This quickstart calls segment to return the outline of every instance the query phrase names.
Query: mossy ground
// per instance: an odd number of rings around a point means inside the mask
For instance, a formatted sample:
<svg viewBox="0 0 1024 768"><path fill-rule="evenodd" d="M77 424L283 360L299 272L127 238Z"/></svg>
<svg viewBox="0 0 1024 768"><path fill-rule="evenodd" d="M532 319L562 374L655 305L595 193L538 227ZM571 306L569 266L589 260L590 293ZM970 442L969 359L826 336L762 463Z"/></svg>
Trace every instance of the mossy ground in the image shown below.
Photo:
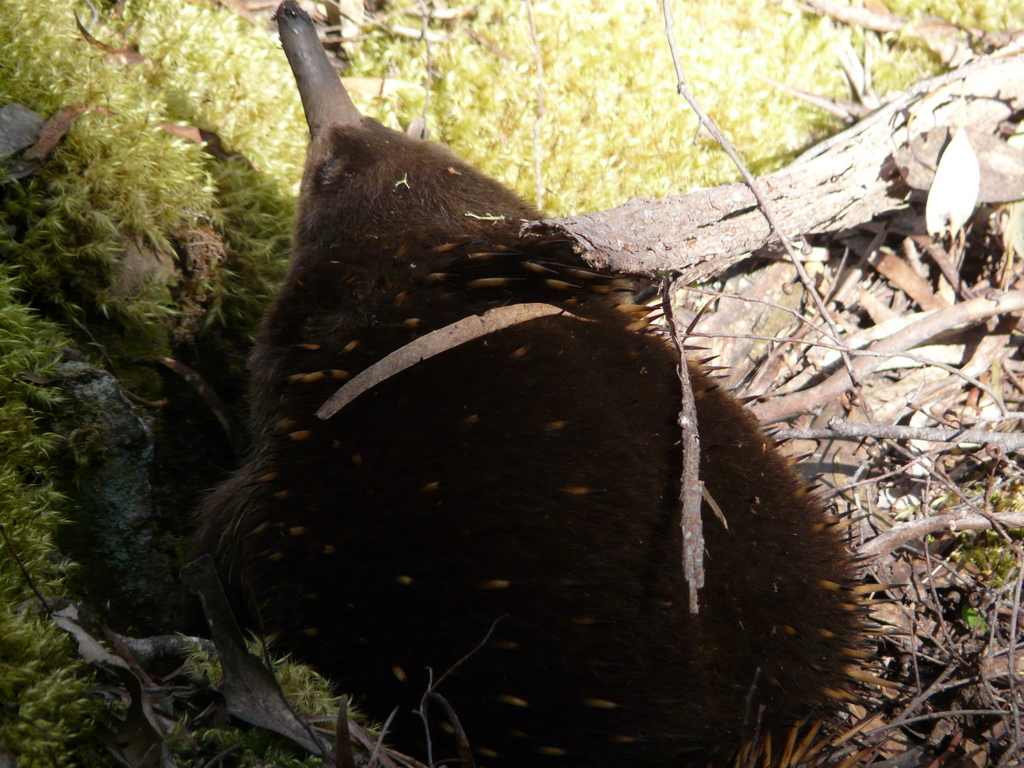
<svg viewBox="0 0 1024 768"><path fill-rule="evenodd" d="M37 586L44 594L64 594L70 570L53 543L53 531L75 510L53 458L61 447L42 425L62 404L45 378L65 347L74 345L141 396L155 401L180 386L130 362L137 355L169 354L192 364L234 403L241 397L246 347L275 284L283 273L305 141L301 110L283 54L271 35L212 3L183 0L130 0L117 20L109 3L97 3L99 25L91 24L89 5L68 0L6 0L0 10L0 104L20 103L48 117L61 107L84 102L95 108L77 118L52 157L33 176L0 187L0 521ZM634 196L659 196L736 178L736 172L711 140L695 134L696 122L677 95L658 3L550 0L533 4L543 70L544 108L540 123L541 187L533 179L538 82L525 4L517 0L494 0L458 24L431 23L448 41L433 44L428 126L433 136L556 215L610 207ZM860 52L864 36L802 13L795 2L697 0L674 4L676 35L691 88L757 173L778 167L839 124L767 82L767 78L832 97L847 95L835 50L845 40ZM4 542L0 566L0 694L6 706L0 725L0 746L16 754L19 766L91 764L102 759L84 741L105 709L67 640L43 615L14 609L33 595ZM359 107L394 127L404 127L423 110L426 47L418 40L387 33L387 24L418 25L401 11L418 5L408 0L393 5L357 48L348 75L399 81L384 100L355 94ZM165 477L162 499L180 515L229 462L200 471L186 456L205 426L188 427L176 406L157 418L158 454L178 457L153 470ZM929 13L988 30L1020 23L1022 0L889 1L893 13ZM939 66L918 40L892 38L875 50L876 89L896 89ZM212 130L239 158L221 160L158 127L166 122ZM133 46L147 60L129 67L116 62L77 31L75 11L97 39L111 47ZM210 234L217 257L205 265L192 262L188 245L197 231Z"/></svg>
<svg viewBox="0 0 1024 768"><path fill-rule="evenodd" d="M555 216L613 207L635 196L657 197L737 179L739 174L710 137L696 134L697 120L675 91L676 82L659 2L550 0L533 3L537 41L543 62L544 103L539 150L542 169L541 207ZM780 167L818 139L840 127L838 122L768 81L827 96L849 98L839 61L839 46L849 43L858 55L863 55L863 34L802 12L798 3L767 0L737 3L703 1L673 3L674 28L683 70L698 101L717 122L756 174ZM481 4L469 24L474 32L434 21L433 31L450 35L448 42L431 45L432 78L427 122L434 137L529 198L536 199L533 134L539 86L525 2L506 0ZM371 30L368 39L359 43L348 75L394 79L405 86L386 89L383 99L356 93L357 106L395 128L404 128L422 112L427 48L419 41ZM873 69L878 93L899 89L939 67L938 61L913 37L899 42L892 35L885 45L875 48ZM926 3L919 0L891 4L896 14L931 14L987 29L1019 25L1024 3L989 0ZM416 0L394 3L385 23L415 27L419 21L403 13L418 8Z"/></svg>
<svg viewBox="0 0 1024 768"><path fill-rule="evenodd" d="M53 365L63 341L59 329L19 302L10 268L0 264L0 501L0 519L4 534L0 564L0 698L5 706L0 723L0 746L13 751L20 767L69 765L71 750L89 751L84 743L100 710L92 693L92 676L77 659L63 633L43 613L21 610L17 607L34 596L22 573L15 556L32 576L37 589L45 595L62 595L69 567L54 547L54 531L62 522L63 500L48 481L55 440L39 427L40 414L60 406L49 388L39 383Z"/></svg>

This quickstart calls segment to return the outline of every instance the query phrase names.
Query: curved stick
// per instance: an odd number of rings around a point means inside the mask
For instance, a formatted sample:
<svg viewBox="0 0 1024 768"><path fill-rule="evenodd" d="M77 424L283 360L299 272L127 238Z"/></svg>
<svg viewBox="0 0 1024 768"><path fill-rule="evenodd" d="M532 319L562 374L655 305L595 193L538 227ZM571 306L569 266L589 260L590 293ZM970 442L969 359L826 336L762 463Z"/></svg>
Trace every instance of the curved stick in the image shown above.
<svg viewBox="0 0 1024 768"><path fill-rule="evenodd" d="M489 310L481 315L472 315L420 337L386 356L357 375L343 386L323 404L316 414L321 419L328 419L361 394L386 379L422 361L461 344L519 323L550 315L558 315L586 322L590 321L553 305L541 303L523 303Z"/></svg>

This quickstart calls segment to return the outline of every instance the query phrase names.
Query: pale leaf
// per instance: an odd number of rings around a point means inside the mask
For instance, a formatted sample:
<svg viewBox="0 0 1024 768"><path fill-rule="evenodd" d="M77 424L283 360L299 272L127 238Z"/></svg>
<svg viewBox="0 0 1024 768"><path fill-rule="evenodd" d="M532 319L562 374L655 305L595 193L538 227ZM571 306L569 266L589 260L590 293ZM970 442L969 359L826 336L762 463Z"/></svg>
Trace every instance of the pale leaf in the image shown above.
<svg viewBox="0 0 1024 768"><path fill-rule="evenodd" d="M948 231L954 233L960 230L972 215L977 202L980 179L979 162L963 127L957 129L939 161L926 206L926 224L929 235L938 236Z"/></svg>

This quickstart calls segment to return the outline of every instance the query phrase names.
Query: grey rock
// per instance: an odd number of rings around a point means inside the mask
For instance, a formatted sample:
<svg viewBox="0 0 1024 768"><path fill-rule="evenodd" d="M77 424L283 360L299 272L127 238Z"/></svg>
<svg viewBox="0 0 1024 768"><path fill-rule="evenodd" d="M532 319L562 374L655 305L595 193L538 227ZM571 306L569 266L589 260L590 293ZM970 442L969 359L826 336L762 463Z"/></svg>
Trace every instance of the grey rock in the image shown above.
<svg viewBox="0 0 1024 768"><path fill-rule="evenodd" d="M45 121L42 116L30 109L20 104L8 104L0 107L0 157L12 155L36 143L38 139L40 130Z"/></svg>

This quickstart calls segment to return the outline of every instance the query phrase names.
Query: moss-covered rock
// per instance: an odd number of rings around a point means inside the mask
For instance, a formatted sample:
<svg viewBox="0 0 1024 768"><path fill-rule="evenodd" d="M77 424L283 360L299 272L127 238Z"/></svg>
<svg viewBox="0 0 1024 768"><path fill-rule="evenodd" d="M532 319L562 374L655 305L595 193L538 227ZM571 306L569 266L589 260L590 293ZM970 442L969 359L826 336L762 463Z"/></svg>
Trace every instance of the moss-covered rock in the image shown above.
<svg viewBox="0 0 1024 768"><path fill-rule="evenodd" d="M52 428L64 438L60 446L65 462L57 465L73 503L70 512L73 523L58 530L60 549L80 566L76 571L86 577L72 582L72 588L86 603L103 608L107 622L135 633L150 633L185 624L188 597L176 586L177 560L167 527L161 525L151 475L154 459L154 419L139 406L131 404L111 373L82 362L66 362L54 368L53 379L68 403L55 417Z"/></svg>

